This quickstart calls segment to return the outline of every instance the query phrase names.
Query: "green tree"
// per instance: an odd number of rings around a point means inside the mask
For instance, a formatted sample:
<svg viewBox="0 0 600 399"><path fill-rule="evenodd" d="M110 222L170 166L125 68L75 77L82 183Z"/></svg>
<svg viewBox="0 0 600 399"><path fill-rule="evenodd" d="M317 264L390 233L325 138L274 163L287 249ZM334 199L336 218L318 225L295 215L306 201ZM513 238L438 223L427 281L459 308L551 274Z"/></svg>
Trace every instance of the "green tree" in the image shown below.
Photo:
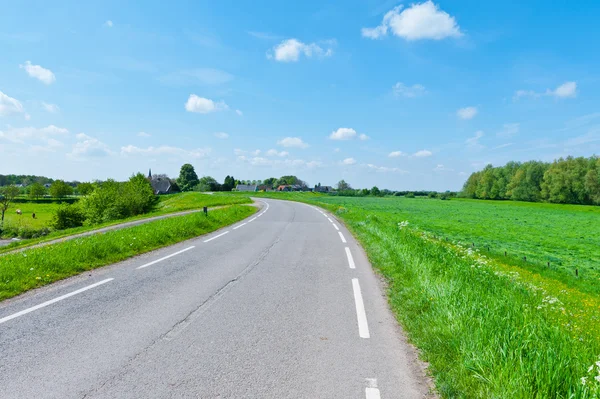
<svg viewBox="0 0 600 399"><path fill-rule="evenodd" d="M37 183L34 183L28 187L28 196L33 199L38 199L46 194L46 189L42 184L35 182Z"/></svg>
<svg viewBox="0 0 600 399"><path fill-rule="evenodd" d="M7 211L10 205L19 194L20 190L16 185L10 185L8 186L0 187L0 200L1 222L2 227L3 225L5 216L5 212Z"/></svg>
<svg viewBox="0 0 600 399"><path fill-rule="evenodd" d="M232 191L232 189L236 187L235 180L236 179L232 176L229 176L229 175L225 177L224 182L222 186L223 191Z"/></svg>
<svg viewBox="0 0 600 399"><path fill-rule="evenodd" d="M370 190L370 194L373 196L381 196L381 192L379 188L376 186L375 186Z"/></svg>
<svg viewBox="0 0 600 399"><path fill-rule="evenodd" d="M50 186L49 191L51 196L57 198L61 199L69 195L73 195L73 188L62 180L57 180Z"/></svg>
<svg viewBox="0 0 600 399"><path fill-rule="evenodd" d="M139 173L134 175L126 182L121 185L117 203L120 209L119 212L122 216L127 217L143 214L149 212L155 204L157 198L154 194L151 184L143 174Z"/></svg>
<svg viewBox="0 0 600 399"><path fill-rule="evenodd" d="M94 187L92 183L84 182L85 183L81 183L77 186L77 190L80 195L85 196L90 194L94 189Z"/></svg>
<svg viewBox="0 0 600 399"><path fill-rule="evenodd" d="M181 191L192 191L198 185L199 181L198 177L194 169L194 167L190 164L184 164L181 168L179 176L177 183Z"/></svg>
<svg viewBox="0 0 600 399"><path fill-rule="evenodd" d="M294 185L299 184L300 179L298 179L298 177L291 175L286 175L288 176L283 176L278 179L277 184L278 185Z"/></svg>
<svg viewBox="0 0 600 399"><path fill-rule="evenodd" d="M203 177L199 179L199 183L197 185L195 189L197 191L206 192L215 191L219 191L219 184L213 177L209 176L203 176Z"/></svg>
<svg viewBox="0 0 600 399"><path fill-rule="evenodd" d="M590 168L586 175L585 181L585 185L587 193L592 202L597 205L600 205L600 158L593 158L590 163Z"/></svg>
<svg viewBox="0 0 600 399"><path fill-rule="evenodd" d="M275 188L276 182L277 184L277 179L273 177L269 178L268 178L263 181L263 184L268 186L272 188Z"/></svg>
<svg viewBox="0 0 600 399"><path fill-rule="evenodd" d="M347 191L352 189L352 188L349 183L342 179L337 183L337 187L338 191Z"/></svg>

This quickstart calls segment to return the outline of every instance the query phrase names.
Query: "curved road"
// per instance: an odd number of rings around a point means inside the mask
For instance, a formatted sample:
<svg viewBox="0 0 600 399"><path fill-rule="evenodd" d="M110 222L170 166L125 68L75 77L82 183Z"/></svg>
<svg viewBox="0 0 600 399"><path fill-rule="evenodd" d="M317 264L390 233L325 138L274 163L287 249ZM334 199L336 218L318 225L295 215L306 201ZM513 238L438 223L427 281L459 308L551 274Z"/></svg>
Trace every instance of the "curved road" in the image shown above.
<svg viewBox="0 0 600 399"><path fill-rule="evenodd" d="M312 206L284 201L260 200L265 205L256 216L219 231L79 276L0 304L0 398L15 398L419 398L427 396L428 388L414 353L404 341L368 261L348 231L330 215Z"/></svg>

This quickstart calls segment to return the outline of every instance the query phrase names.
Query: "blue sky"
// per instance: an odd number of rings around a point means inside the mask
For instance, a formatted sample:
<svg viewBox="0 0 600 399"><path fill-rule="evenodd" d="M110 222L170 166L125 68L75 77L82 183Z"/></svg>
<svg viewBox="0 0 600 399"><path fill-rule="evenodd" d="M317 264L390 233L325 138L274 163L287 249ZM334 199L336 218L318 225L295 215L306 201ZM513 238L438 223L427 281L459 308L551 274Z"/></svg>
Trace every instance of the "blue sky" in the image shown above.
<svg viewBox="0 0 600 399"><path fill-rule="evenodd" d="M115 1L91 2L5 2L0 18L0 172L44 175L71 180L124 179L136 171L162 173L176 177L182 163L193 163L199 175L210 175L221 181L228 173L239 179L259 179L293 173L310 183L334 184L343 178L355 187L450 190L459 190L468 175L488 163L499 165L511 160L551 160L565 155L588 156L600 153L600 55L597 51L599 2L582 2L499 2L444 0L413 3L381 0L280 2L275 1L174 2L148 1L136 6Z"/></svg>

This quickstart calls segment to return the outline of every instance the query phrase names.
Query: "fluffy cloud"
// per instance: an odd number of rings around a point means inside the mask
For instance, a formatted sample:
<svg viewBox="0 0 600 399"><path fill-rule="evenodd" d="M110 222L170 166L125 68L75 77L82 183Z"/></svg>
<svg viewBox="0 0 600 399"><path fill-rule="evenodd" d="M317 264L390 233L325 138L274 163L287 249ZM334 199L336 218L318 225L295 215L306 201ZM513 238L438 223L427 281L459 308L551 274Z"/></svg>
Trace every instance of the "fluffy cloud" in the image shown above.
<svg viewBox="0 0 600 399"><path fill-rule="evenodd" d="M67 129L58 127L50 124L49 126L42 128L27 127L23 128L10 128L5 131L0 131L0 138L15 143L23 143L27 141L47 141L49 138L59 136L65 136L69 133Z"/></svg>
<svg viewBox="0 0 600 399"><path fill-rule="evenodd" d="M315 43L306 44L296 39L292 38L283 41L267 53L267 58L274 59L279 62L297 62L302 54L309 59L314 56L321 57L327 57L332 55L332 48L325 50Z"/></svg>
<svg viewBox="0 0 600 399"><path fill-rule="evenodd" d="M393 151L388 154L388 157L393 158L395 158L400 157L406 155L401 151Z"/></svg>
<svg viewBox="0 0 600 399"><path fill-rule="evenodd" d="M387 35L389 30L394 35L410 41L425 39L439 40L450 37L461 37L463 34L456 22L455 18L443 11L435 4L430 0L423 3L417 4L413 4L404 10L402 5L398 6L386 13L381 24L374 28L363 28L362 33L363 37L374 39L378 39Z"/></svg>
<svg viewBox="0 0 600 399"><path fill-rule="evenodd" d="M0 91L0 116L10 116L8 115L23 113L24 109L22 105L19 101L14 98L10 97L4 93Z"/></svg>
<svg viewBox="0 0 600 399"><path fill-rule="evenodd" d="M433 155L433 154L431 151L427 150L420 150L413 154L413 156L418 158L429 157Z"/></svg>
<svg viewBox="0 0 600 399"><path fill-rule="evenodd" d="M230 135L224 132L218 132L214 133L214 135L216 138L223 139L228 139Z"/></svg>
<svg viewBox="0 0 600 399"><path fill-rule="evenodd" d="M513 123L511 124L504 124L503 126L503 130L497 133L497 137L504 138L509 138L513 137L519 133L520 128L520 124L518 123Z"/></svg>
<svg viewBox="0 0 600 399"><path fill-rule="evenodd" d="M319 161L307 161L300 159L287 159L283 160L279 159L272 159L261 157L248 157L244 155L237 156L238 161L242 162L247 163L253 166L267 166L280 168L282 167L301 168L312 169L322 167L323 163Z"/></svg>
<svg viewBox="0 0 600 399"><path fill-rule="evenodd" d="M35 78L48 85L52 83L56 80L55 76L51 70L44 68L39 65L33 65L30 61L26 61L24 65L20 65L20 68L25 69L25 70L29 76Z"/></svg>
<svg viewBox="0 0 600 399"><path fill-rule="evenodd" d="M358 134L354 129L350 128L339 128L331 133L329 137L332 140L351 140L357 138L361 140L367 140L371 137L365 134Z"/></svg>
<svg viewBox="0 0 600 399"><path fill-rule="evenodd" d="M477 150L483 148L484 146L480 144L479 140L483 137L484 137L484 132L480 130L474 133L476 134L472 137L467 139L465 142L466 143L468 148Z"/></svg>
<svg viewBox="0 0 600 399"><path fill-rule="evenodd" d="M142 131L142 132L137 133L137 136L140 137L147 138L152 136L148 133Z"/></svg>
<svg viewBox="0 0 600 399"><path fill-rule="evenodd" d="M562 84L555 89L547 89L544 93L536 92L532 90L517 90L512 100L516 101L523 97L535 98L539 98L544 95L547 96L551 96L557 98L575 98L577 95L577 83L573 81L569 81Z"/></svg>
<svg viewBox="0 0 600 399"><path fill-rule="evenodd" d="M104 24L104 26L111 28L114 26L113 22L111 20L107 20Z"/></svg>
<svg viewBox="0 0 600 399"><path fill-rule="evenodd" d="M467 120L473 119L476 115L477 115L478 111L476 107L471 106L469 107L462 108L457 111L457 115L460 119Z"/></svg>
<svg viewBox="0 0 600 399"><path fill-rule="evenodd" d="M347 158L340 162L344 165L352 165L356 164L356 160L353 158Z"/></svg>
<svg viewBox="0 0 600 399"><path fill-rule="evenodd" d="M42 102L42 107L48 112L53 113L57 113L60 109L56 104L46 103L47 102Z"/></svg>
<svg viewBox="0 0 600 399"><path fill-rule="evenodd" d="M401 82L397 82L392 88L395 96L399 97L401 96L409 98L413 98L421 96L427 93L426 92L425 87L419 84L415 84L411 86L407 86Z"/></svg>
<svg viewBox="0 0 600 399"><path fill-rule="evenodd" d="M200 97L194 94L191 94L188 99L185 105L185 109L189 112L193 112L197 113L206 114L213 112L221 111L229 109L228 105L224 101L216 102L206 98Z"/></svg>
<svg viewBox="0 0 600 399"><path fill-rule="evenodd" d="M435 172L444 172L444 171L448 172L452 172L455 170L450 168L449 168L443 165L444 164L439 164L432 170Z"/></svg>
<svg viewBox="0 0 600 399"><path fill-rule="evenodd" d="M266 154L269 156L273 156L284 157L289 155L290 154L286 151L278 151L275 149L271 149L266 152Z"/></svg>
<svg viewBox="0 0 600 399"><path fill-rule="evenodd" d="M211 150L210 148L201 148L189 150L170 146L165 146L141 148L131 145L121 147L121 155L134 155L157 156L174 156L180 158L187 159L191 158L198 159L203 158L210 154Z"/></svg>
<svg viewBox="0 0 600 399"><path fill-rule="evenodd" d="M76 134L77 143L75 143L71 152L68 156L72 158L79 159L90 157L104 157L112 154L112 152L108 146L104 143L95 138L89 136L83 133Z"/></svg>
<svg viewBox="0 0 600 399"><path fill-rule="evenodd" d="M287 137L283 139L278 141L277 144L283 147L290 148L307 148L309 145L304 142L301 138L297 137Z"/></svg>

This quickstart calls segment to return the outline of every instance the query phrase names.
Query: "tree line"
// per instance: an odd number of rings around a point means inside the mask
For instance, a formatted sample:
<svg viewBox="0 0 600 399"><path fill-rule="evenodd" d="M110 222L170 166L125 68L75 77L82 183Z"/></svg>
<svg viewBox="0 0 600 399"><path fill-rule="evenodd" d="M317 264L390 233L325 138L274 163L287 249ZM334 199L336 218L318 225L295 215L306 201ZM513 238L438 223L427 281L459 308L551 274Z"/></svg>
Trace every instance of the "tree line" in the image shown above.
<svg viewBox="0 0 600 399"><path fill-rule="evenodd" d="M505 166L495 167L488 165L482 170L474 173L465 182L461 195L466 198L539 202L544 201L553 203L572 204L600 205L600 158L593 156L589 158L571 157L561 158L551 163L536 161L531 161L523 163L515 162L509 162Z"/></svg>

